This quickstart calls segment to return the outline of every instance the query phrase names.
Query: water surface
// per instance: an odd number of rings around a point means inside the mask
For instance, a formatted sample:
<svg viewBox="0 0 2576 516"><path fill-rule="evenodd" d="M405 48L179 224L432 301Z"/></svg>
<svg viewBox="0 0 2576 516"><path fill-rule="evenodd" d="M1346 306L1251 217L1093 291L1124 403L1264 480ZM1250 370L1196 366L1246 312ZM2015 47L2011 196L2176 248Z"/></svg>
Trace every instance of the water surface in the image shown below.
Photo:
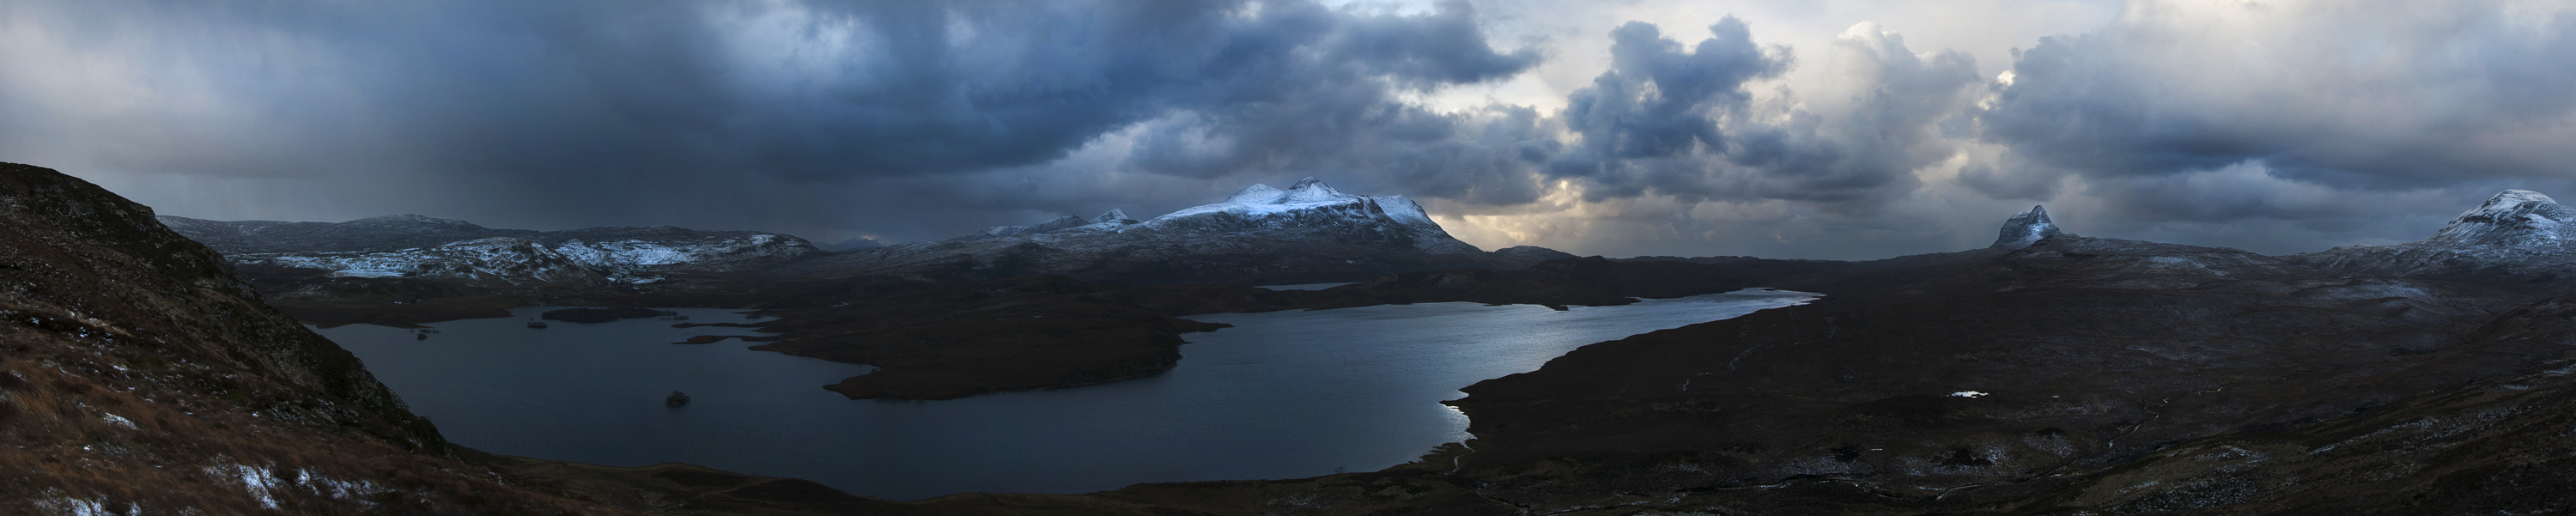
<svg viewBox="0 0 2576 516"><path fill-rule="evenodd" d="M670 329L671 321L640 319L598 324L553 322L548 330L525 329L525 319L550 307L519 309L519 318L441 322L427 341L406 330L364 325L318 330L361 357L368 368L458 444L496 453L623 466L679 461L753 474L811 479L860 495L915 499L961 492L1091 492L1143 482L1310 477L1344 470L1375 470L1412 460L1437 445L1466 438L1464 416L1439 403L1475 381L1531 370L1580 345L1803 302L1813 294L1779 291L1746 291L1614 307L1549 308L1445 303L1190 317L1237 327L1188 335L1179 367L1165 374L1110 384L932 402L853 401L819 387L869 370L862 366L746 350L739 340L707 345L670 345L696 333L744 334L733 328ZM711 309L676 309L697 322L740 322L744 316ZM686 391L695 401L683 408L664 407L661 400L672 390Z"/></svg>

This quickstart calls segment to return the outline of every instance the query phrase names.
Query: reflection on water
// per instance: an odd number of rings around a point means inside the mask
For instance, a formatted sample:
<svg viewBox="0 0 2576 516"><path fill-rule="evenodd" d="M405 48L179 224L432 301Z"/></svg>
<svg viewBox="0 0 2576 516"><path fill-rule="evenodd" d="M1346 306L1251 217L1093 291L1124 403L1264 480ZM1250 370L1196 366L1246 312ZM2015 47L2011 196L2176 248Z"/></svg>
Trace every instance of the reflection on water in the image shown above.
<svg viewBox="0 0 2576 516"><path fill-rule="evenodd" d="M442 322L428 340L414 340L411 331L363 325L317 330L359 355L373 372L456 443L490 452L622 466L685 462L753 474L811 479L857 494L910 500L960 492L1090 492L1143 482L1300 477L1378 469L1412 460L1440 443L1464 439L1465 417L1439 403L1476 381L1529 370L1584 344L1804 302L1811 293L1747 291L1623 306L1571 309L1450 303L1190 317L1237 327L1189 335L1179 367L1163 375L1101 385L933 402L852 401L820 388L868 368L744 349L739 340L709 345L673 345L692 334L748 334L733 328L670 329L671 321L639 319L603 324L553 323L549 329L526 329L524 319L548 308L520 308L518 318ZM676 309L698 323L742 319L722 310ZM695 402L667 408L662 399L672 390L686 391Z"/></svg>

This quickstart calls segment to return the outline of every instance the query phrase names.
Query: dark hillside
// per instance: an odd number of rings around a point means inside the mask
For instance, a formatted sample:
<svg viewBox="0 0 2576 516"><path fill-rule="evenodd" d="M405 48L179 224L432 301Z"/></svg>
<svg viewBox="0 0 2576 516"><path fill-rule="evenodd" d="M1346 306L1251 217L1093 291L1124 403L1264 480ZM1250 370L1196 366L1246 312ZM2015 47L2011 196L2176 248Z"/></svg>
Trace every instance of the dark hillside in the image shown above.
<svg viewBox="0 0 2576 516"><path fill-rule="evenodd" d="M430 422L411 413L351 355L271 308L211 250L165 229L151 211L78 179L37 167L0 163L0 299L0 442L0 471L0 513L167 514L185 513L246 514L269 508L300 514L528 514L613 513L617 511L501 483L487 470L458 462Z"/></svg>

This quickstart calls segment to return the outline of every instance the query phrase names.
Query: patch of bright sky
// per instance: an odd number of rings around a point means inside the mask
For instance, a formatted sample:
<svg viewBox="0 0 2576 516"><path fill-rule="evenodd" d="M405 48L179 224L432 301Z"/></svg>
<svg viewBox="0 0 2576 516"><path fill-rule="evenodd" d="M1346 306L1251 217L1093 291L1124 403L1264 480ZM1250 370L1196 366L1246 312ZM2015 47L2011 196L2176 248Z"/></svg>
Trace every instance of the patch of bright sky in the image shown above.
<svg viewBox="0 0 2576 516"><path fill-rule="evenodd" d="M1981 72L1989 76L2010 68L2013 49L2034 46L2042 36L2085 33L2120 18L2125 8L2124 2L2101 0L1971 0L1939 2L1888 0L1680 2L1631 0L1604 2L1571 2L1559 0L1492 0L1473 3L1493 45L1504 51L1534 45L1547 51L1547 60L1528 73L1493 83L1449 88L1412 99L1437 111L1452 112L1498 103L1530 106L1548 114L1563 109L1567 93L1590 85L1610 64L1608 32L1630 20L1658 25L1665 37L1689 47L1710 36L1706 28L1731 15L1750 23L1756 42L1789 46L1799 64L1779 81L1794 91L1806 91L1833 78L1831 43L1855 25L1874 22L1883 30L1901 35L1910 51L1921 53L1954 50L1974 56ZM1326 2L1341 8L1382 10L1403 14L1430 13L1434 1L1364 1ZM1756 87L1757 96L1775 95L1776 88Z"/></svg>

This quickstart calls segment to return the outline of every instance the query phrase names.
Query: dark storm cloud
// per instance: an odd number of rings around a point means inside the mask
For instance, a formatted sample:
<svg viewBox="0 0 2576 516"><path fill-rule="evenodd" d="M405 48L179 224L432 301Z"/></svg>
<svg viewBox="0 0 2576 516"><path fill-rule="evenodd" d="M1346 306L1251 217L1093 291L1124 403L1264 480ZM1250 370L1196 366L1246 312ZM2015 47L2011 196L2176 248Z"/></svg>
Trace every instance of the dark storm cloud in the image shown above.
<svg viewBox="0 0 2576 516"><path fill-rule="evenodd" d="M1510 76L1538 60L1534 50L1499 53L1476 31L1473 10L1459 1L1422 16L1375 15L1332 10L1311 2L1165 2L1070 4L870 2L828 12L863 22L869 38L881 42L879 63L858 80L826 86L817 98L767 104L777 115L760 123L786 123L741 135L763 150L762 168L821 176L952 172L1034 164L1057 158L1102 134L1153 118L1199 113L1204 119L1289 116L1313 129L1386 128L1399 134L1416 125L1443 132L1442 122L1392 104L1394 88L1425 90ZM1142 162L1159 170L1211 175L1255 158L1332 152L1333 141L1234 150L1230 159L1148 157ZM1216 139L1265 128L1220 122ZM1233 137L1238 142L1279 142L1274 134ZM778 132L815 135L811 139L778 136Z"/></svg>
<svg viewBox="0 0 2576 516"><path fill-rule="evenodd" d="M2135 2L2107 25L2068 26L1984 70L1964 52L1917 47L1869 22L1830 38L1779 27L1843 26L1855 20L1665 24L1599 15L1593 3L1440 3L1409 13L1369 2L1336 9L1311 1L1084 1L402 2L20 0L0 3L0 159L63 167L184 215L318 219L415 212L514 227L655 224L784 230L830 240L861 233L912 241L1118 207L1140 216L1214 200L1246 183L1320 176L1349 191L1422 197L1447 214L1479 214L1487 244L1560 243L1578 251L1862 258L1984 244L1998 218L2042 201L2077 231L2287 252L2415 238L2496 189L2515 187L2576 196L2576 17L2563 2ZM1469 102L1477 86L1522 104ZM1907 30L1977 31L1906 19Z"/></svg>
<svg viewBox="0 0 2576 516"><path fill-rule="evenodd" d="M123 113L101 113L33 91L0 91L5 100L45 114L0 123L16 136L77 130L101 162L137 171L232 177L288 176L445 178L454 183L516 184L484 195L546 195L554 210L638 211L631 199L565 199L557 189L721 189L742 178L822 182L918 175L957 175L965 182L994 170L1049 164L1090 143L1133 129L1139 145L1130 164L1149 171L1202 178L1259 170L1332 168L1401 161L1398 184L1448 185L1446 194L1480 196L1446 159L1477 159L1477 153L1443 153L1444 143L1470 133L1461 120L1400 102L1400 94L1509 77L1539 61L1536 49L1499 50L1485 39L1471 6L1454 0L1418 15L1332 9L1306 0L1263 1L633 3L620 1L353 4L320 2L32 2L0 6L0 15L36 21L27 34L60 46L60 58L89 51L164 89Z"/></svg>
<svg viewBox="0 0 2576 516"><path fill-rule="evenodd" d="M1336 175L1361 181L1356 186L1394 190L1416 195L1505 204L1527 202L1538 194L1524 157L1551 153L1556 142L1540 128L1541 122L1530 109L1497 106L1466 113L1439 113L1401 98L1406 91L1427 92L1449 85L1495 80L1519 73L1540 60L1534 48L1500 54L1483 38L1469 4L1452 1L1425 16L1338 16L1309 4L1280 16L1301 21L1279 24L1296 30L1263 31L1266 41L1304 41L1311 49L1260 53L1276 59L1251 64L1242 86L1194 92L1190 97L1208 99L1134 127L1136 140L1127 163L1143 170L1179 176L1209 178L1248 173Z"/></svg>

